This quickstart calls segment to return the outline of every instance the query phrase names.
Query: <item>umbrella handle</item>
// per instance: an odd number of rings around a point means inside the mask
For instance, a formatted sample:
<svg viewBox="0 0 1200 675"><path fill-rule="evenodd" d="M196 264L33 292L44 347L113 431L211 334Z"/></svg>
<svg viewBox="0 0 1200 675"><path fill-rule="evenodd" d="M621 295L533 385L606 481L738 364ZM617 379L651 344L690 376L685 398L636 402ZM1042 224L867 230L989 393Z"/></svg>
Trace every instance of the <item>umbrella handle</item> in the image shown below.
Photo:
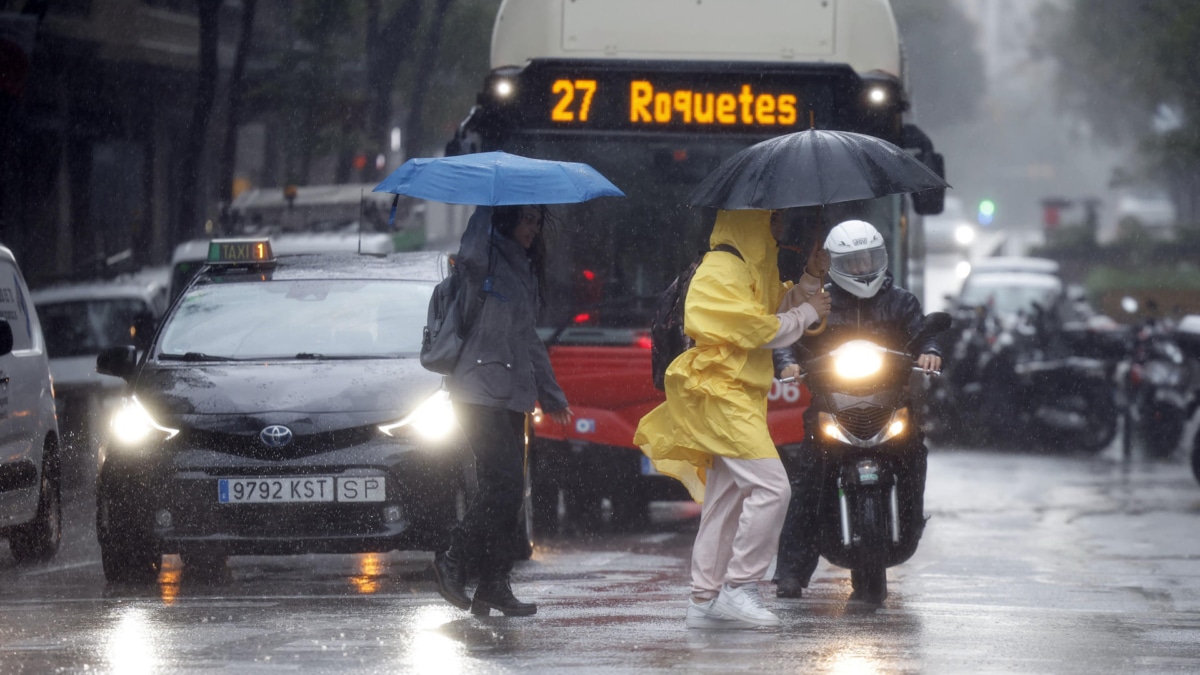
<svg viewBox="0 0 1200 675"><path fill-rule="evenodd" d="M828 317L824 317L818 325L814 328L804 330L804 334L808 336L813 336L821 334L827 329Z"/></svg>

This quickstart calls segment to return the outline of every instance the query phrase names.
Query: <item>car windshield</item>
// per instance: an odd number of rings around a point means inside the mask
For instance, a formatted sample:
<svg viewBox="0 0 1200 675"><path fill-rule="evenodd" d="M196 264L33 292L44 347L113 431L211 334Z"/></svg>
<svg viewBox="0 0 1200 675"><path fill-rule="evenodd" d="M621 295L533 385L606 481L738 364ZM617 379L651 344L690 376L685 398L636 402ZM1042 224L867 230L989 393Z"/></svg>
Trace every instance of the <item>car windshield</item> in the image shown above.
<svg viewBox="0 0 1200 675"><path fill-rule="evenodd" d="M43 330L48 356L52 358L61 358L96 355L108 347L132 343L134 319L138 314L151 311L146 302L138 298L114 298L45 303L36 306Z"/></svg>
<svg viewBox="0 0 1200 675"><path fill-rule="evenodd" d="M1049 305L1061 291L1061 284L1054 278L1020 280L1008 278L999 278L993 279L977 278L969 281L962 293L960 303L965 306L990 305L996 312L1010 314L1030 310L1035 302L1044 307Z"/></svg>
<svg viewBox="0 0 1200 675"><path fill-rule="evenodd" d="M280 280L196 285L186 293L166 325L157 348L158 358L186 358L198 360L315 358L359 358L411 356L419 353L433 283L391 280Z"/></svg>

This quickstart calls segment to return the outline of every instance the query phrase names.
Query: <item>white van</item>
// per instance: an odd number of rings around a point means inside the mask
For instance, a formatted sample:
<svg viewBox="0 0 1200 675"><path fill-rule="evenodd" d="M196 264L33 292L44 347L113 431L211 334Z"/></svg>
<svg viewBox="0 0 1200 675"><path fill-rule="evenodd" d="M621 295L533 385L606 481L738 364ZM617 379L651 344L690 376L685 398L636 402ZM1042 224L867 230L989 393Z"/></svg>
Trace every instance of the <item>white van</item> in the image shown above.
<svg viewBox="0 0 1200 675"><path fill-rule="evenodd" d="M62 474L65 488L95 476L87 471L96 467L92 452L100 420L106 420L126 387L124 380L96 373L96 356L111 346L128 344L141 345L152 339L157 322L167 309L169 270L164 266L111 278L53 285L33 290L30 295L43 327L46 350L54 383L62 452Z"/></svg>
<svg viewBox="0 0 1200 675"><path fill-rule="evenodd" d="M27 287L12 252L0 245L0 537L8 538L12 554L19 563L50 559L56 552L61 539L62 510L61 505L57 423L53 387L41 327Z"/></svg>

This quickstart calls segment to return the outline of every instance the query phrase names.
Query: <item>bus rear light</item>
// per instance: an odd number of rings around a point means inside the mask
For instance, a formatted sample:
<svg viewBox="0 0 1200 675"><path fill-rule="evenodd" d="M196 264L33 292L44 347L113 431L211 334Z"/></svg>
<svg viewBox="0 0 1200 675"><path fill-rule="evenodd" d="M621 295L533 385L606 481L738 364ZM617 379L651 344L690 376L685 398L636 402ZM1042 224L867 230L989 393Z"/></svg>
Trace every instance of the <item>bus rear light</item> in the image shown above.
<svg viewBox="0 0 1200 675"><path fill-rule="evenodd" d="M584 323L591 320L591 315L588 313L578 313L574 318L574 323L579 324Z"/></svg>

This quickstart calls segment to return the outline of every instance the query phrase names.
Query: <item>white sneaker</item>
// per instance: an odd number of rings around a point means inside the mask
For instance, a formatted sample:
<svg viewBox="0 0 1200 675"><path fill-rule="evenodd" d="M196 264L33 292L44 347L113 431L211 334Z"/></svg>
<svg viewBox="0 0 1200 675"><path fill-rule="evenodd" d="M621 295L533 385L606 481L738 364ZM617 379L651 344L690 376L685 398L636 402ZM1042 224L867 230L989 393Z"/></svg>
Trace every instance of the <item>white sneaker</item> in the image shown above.
<svg viewBox="0 0 1200 675"><path fill-rule="evenodd" d="M723 585L718 596L714 601L712 609L714 613L758 627L779 627L781 623L779 617L766 608L761 597L757 583L752 583L733 588L727 584Z"/></svg>
<svg viewBox="0 0 1200 675"><path fill-rule="evenodd" d="M753 628L758 626L728 618L712 609L716 599L711 599L703 603L697 603L689 600L686 616L685 624L688 629L707 629L730 630Z"/></svg>

